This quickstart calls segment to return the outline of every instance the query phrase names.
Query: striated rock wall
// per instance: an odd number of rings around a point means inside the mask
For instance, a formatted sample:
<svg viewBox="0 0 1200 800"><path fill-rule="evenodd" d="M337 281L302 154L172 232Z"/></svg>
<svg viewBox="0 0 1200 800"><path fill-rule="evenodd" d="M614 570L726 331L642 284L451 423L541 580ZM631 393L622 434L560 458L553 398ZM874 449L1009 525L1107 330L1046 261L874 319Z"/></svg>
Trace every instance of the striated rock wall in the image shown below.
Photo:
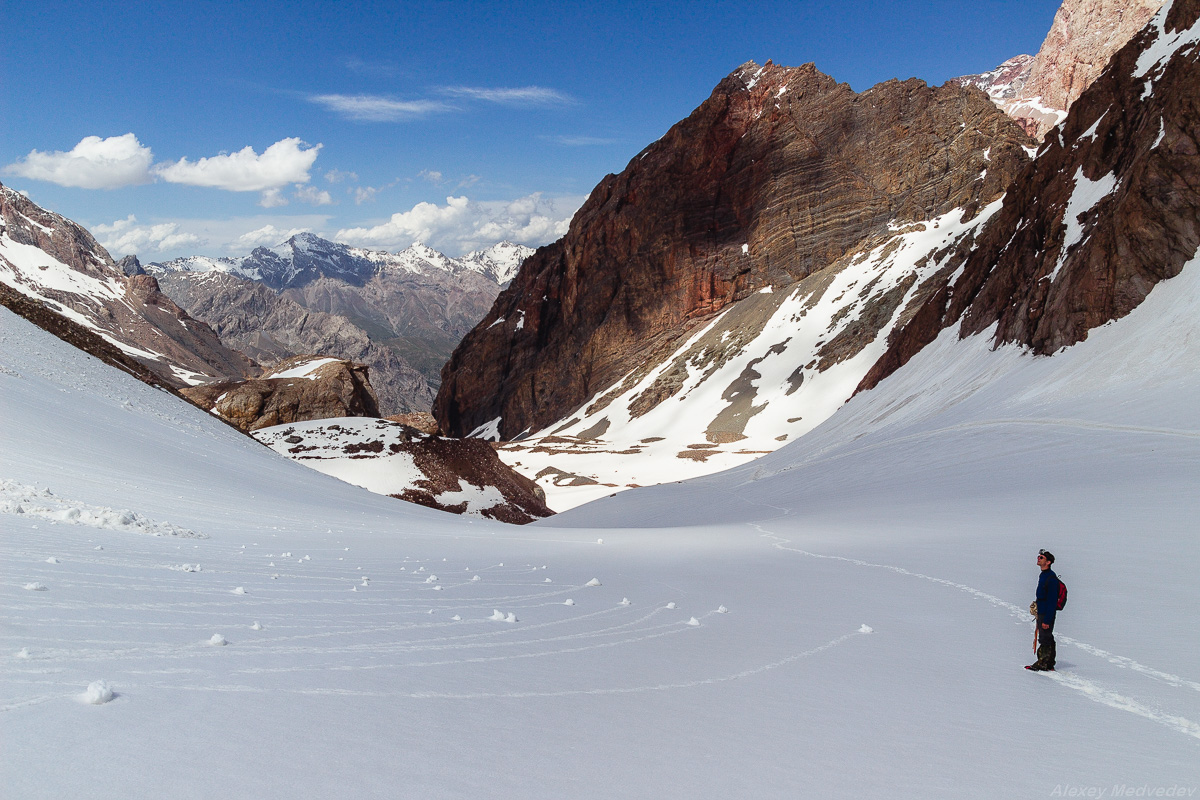
<svg viewBox="0 0 1200 800"><path fill-rule="evenodd" d="M956 281L946 282L906 326L892 335L888 352L859 387L872 388L947 327L960 321L963 336L996 327L996 343L1018 343L1046 355L1085 339L1091 329L1130 313L1159 282L1178 274L1200 244L1200 0L1174 0L1148 26L1114 56L1108 68L1075 102L1058 135L1049 137L1035 162L1016 179L998 216L986 227Z"/></svg>
<svg viewBox="0 0 1200 800"><path fill-rule="evenodd" d="M699 322L764 286L788 285L828 267L870 237L886 233L893 220L927 220L960 206L973 211L999 194L1028 158L1021 148L1031 141L981 93L955 85L932 88L918 80L890 81L858 94L808 65L789 69L768 63L763 67L748 63L722 81L703 105L631 161L623 173L603 179L574 219L566 237L534 254L480 324L464 339L445 368L434 412L444 430L462 436L499 418L499 436L506 439L561 419L590 397L632 371L650 350L664 351Z"/></svg>

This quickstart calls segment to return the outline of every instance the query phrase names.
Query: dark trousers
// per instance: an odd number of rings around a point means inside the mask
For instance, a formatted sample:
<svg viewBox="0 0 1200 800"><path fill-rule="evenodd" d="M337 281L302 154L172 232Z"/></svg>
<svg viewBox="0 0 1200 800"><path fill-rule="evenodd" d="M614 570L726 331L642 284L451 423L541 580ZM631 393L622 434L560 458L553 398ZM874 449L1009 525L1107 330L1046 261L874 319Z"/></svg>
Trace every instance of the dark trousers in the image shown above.
<svg viewBox="0 0 1200 800"><path fill-rule="evenodd" d="M1056 660L1056 643L1053 635L1054 621L1051 622L1049 629L1043 628L1040 614L1038 620L1038 637L1039 645L1037 651L1037 658L1038 664L1045 668L1051 668L1055 666Z"/></svg>

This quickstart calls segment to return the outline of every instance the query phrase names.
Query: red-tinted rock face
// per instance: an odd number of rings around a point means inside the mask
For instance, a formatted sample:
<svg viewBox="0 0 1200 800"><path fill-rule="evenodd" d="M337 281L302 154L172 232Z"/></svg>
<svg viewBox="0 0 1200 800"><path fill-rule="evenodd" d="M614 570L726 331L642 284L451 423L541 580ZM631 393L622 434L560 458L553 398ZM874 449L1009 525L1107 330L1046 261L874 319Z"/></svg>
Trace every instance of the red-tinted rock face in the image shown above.
<svg viewBox="0 0 1200 800"><path fill-rule="evenodd" d="M964 336L996 326L996 342L1015 342L1046 355L1085 339L1091 329L1130 313L1158 282L1178 274L1200 243L1200 0L1176 0L1113 58L1109 67L1075 103L1059 134L1050 135L1037 159L1012 185L1000 213L983 231L958 280L937 293L905 328L893 335L888 352L859 388L872 387L949 325L961 320Z"/></svg>
<svg viewBox="0 0 1200 800"><path fill-rule="evenodd" d="M1051 29L1035 57L1018 56L990 72L953 79L983 89L1034 138L1041 140L1047 132L1062 120L1073 103L1101 73L1113 55L1135 35L1163 5L1163 0L1065 0L1056 15Z"/></svg>
<svg viewBox="0 0 1200 800"><path fill-rule="evenodd" d="M792 283L825 268L895 220L922 220L997 197L1027 159L1020 147L1030 140L980 92L955 85L932 88L919 81L890 81L859 94L808 66L785 68L747 64L721 82L703 105L635 158L621 175L604 178L575 218L566 237L532 256L483 321L464 339L445 368L434 412L444 430L461 436L498 418L502 439L554 422L631 370L649 350L665 346L709 316L762 287Z"/></svg>

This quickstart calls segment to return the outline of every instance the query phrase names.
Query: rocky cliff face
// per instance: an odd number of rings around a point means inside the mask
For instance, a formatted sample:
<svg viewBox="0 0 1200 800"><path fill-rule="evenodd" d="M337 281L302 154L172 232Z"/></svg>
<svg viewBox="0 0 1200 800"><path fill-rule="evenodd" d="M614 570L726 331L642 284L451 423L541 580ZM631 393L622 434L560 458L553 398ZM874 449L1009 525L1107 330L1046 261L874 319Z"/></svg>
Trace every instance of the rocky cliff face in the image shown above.
<svg viewBox="0 0 1200 800"><path fill-rule="evenodd" d="M161 291L156 280L125 261L120 267L84 228L58 215L41 208L19 193L0 185L0 282L90 330L160 376L169 385L178 387L218 378L242 377L258 373L258 366L241 354L225 346L208 326L188 315Z"/></svg>
<svg viewBox="0 0 1200 800"><path fill-rule="evenodd" d="M426 411L431 407L441 368L457 343L485 314L501 288L532 249L505 242L455 260L420 244L396 254L353 248L302 233L273 248L259 248L244 258L208 259L197 256L149 266L166 293L193 315L211 325L225 343L268 365L300 353L321 352L369 365L383 413Z"/></svg>
<svg viewBox="0 0 1200 800"><path fill-rule="evenodd" d="M1163 0L1065 0L1056 15L1051 29L1035 57L1021 56L1011 59L992 72L956 79L983 89L1032 136L1041 140L1049 130L1062 121L1072 104L1102 72L1112 56L1136 34L1163 5Z"/></svg>
<svg viewBox="0 0 1200 800"><path fill-rule="evenodd" d="M949 276L912 320L892 336L887 354L865 379L861 388L874 386L948 326L960 322L963 336L995 328L996 343L1016 342L1046 356L1086 338L1090 329L1123 316L1139 304L1158 282L1178 274L1200 243L1200 0L1176 0L1164 6L1145 29L1115 55L1102 75L1078 98L1064 124L1044 144L1035 162L1017 178L994 221L987 226L961 270Z"/></svg>
<svg viewBox="0 0 1200 800"><path fill-rule="evenodd" d="M1025 134L980 93L955 85L932 88L919 81L890 81L859 94L808 66L787 68L747 64L722 81L703 105L635 158L622 174L605 178L577 214L566 237L534 254L446 365L434 412L444 430L460 435L489 429L504 440L554 423L619 381L632 380L678 350L688 334L715 314L763 289L794 286L858 255L882 247L909 223L932 221L960 208L954 219L969 219L997 196L1027 160ZM886 296L872 294L880 281L854 289L875 299L874 310L831 351L832 339L815 342L831 364L848 359L873 339L914 285L911 280ZM640 399L639 410L657 405L674 394L671 381Z"/></svg>
<svg viewBox="0 0 1200 800"><path fill-rule="evenodd" d="M356 416L379 417L379 408L365 365L319 356L299 356L285 361L259 378L241 381L225 381L181 389L181 393L194 403L247 432L277 425L310 420Z"/></svg>

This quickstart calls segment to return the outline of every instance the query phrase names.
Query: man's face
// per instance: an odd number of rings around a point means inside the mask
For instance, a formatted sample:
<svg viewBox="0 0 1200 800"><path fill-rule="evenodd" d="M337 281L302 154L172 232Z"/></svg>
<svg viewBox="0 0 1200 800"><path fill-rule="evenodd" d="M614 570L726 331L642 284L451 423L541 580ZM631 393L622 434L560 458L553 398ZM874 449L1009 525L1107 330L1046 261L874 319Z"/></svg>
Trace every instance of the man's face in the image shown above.
<svg viewBox="0 0 1200 800"><path fill-rule="evenodd" d="M1037 564L1041 570L1045 570L1049 568L1051 563L1042 555L1040 553L1037 557Z"/></svg>

